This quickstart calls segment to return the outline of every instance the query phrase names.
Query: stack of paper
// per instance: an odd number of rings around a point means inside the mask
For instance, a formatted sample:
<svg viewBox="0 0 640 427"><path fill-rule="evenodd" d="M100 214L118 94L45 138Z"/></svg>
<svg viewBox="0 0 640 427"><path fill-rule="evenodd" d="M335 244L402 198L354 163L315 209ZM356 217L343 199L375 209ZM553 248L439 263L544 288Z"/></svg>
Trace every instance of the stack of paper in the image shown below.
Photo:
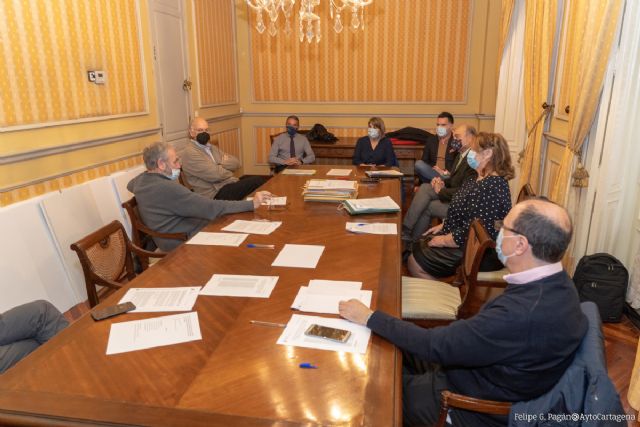
<svg viewBox="0 0 640 427"><path fill-rule="evenodd" d="M224 231L255 234L266 235L271 233L283 223L280 221L262 221L258 220L254 221L240 220L234 220L236 221L221 229Z"/></svg>
<svg viewBox="0 0 640 427"><path fill-rule="evenodd" d="M311 179L305 184L303 192L303 197L305 201L337 202L357 197L357 181L340 180Z"/></svg>
<svg viewBox="0 0 640 427"><path fill-rule="evenodd" d="M367 171L365 172L367 176L372 177L401 177L405 174L397 170L393 169L389 169L387 170L373 170Z"/></svg>
<svg viewBox="0 0 640 427"><path fill-rule="evenodd" d="M279 276L262 276L238 275L214 274L200 292L201 295L218 296L233 296L244 297L269 298L272 291L277 283Z"/></svg>
<svg viewBox="0 0 640 427"><path fill-rule="evenodd" d="M280 173L283 175L314 175L316 172L316 170L308 169L304 169L286 168Z"/></svg>
<svg viewBox="0 0 640 427"><path fill-rule="evenodd" d="M393 223L364 223L346 222L346 230L353 233L358 234L368 234L391 235L397 235L397 225Z"/></svg>
<svg viewBox="0 0 640 427"><path fill-rule="evenodd" d="M291 307L293 309L308 312L338 314L338 305L340 301L352 299L358 299L364 304L369 307L371 303L372 291L368 290L361 290L362 282L351 282L320 280L311 280L308 286L301 286L297 295Z"/></svg>
<svg viewBox="0 0 640 427"><path fill-rule="evenodd" d="M396 202L388 196L383 197L362 199L355 199L345 200L343 204L345 209L352 215L359 214L376 213L399 212L400 208Z"/></svg>
<svg viewBox="0 0 640 427"><path fill-rule="evenodd" d="M351 174L352 170L350 169L332 169L325 175L330 176L348 176Z"/></svg>
<svg viewBox="0 0 640 427"><path fill-rule="evenodd" d="M364 326L341 319L299 315L293 315L276 344L344 352L364 354L366 352L371 333L371 330ZM324 338L308 336L303 333L313 324L351 331L351 335L347 341L343 343L332 341Z"/></svg>

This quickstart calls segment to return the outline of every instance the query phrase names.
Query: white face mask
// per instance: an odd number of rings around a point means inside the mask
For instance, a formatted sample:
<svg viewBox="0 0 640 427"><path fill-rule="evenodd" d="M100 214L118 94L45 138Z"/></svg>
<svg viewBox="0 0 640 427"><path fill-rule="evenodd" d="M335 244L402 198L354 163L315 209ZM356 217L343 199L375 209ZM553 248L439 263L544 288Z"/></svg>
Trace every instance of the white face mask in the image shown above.
<svg viewBox="0 0 640 427"><path fill-rule="evenodd" d="M375 128L368 128L368 134L370 138L374 139L378 139L380 135L380 133L379 129Z"/></svg>
<svg viewBox="0 0 640 427"><path fill-rule="evenodd" d="M442 137L446 136L447 132L447 128L443 126L437 126L436 131L437 135L442 138Z"/></svg>

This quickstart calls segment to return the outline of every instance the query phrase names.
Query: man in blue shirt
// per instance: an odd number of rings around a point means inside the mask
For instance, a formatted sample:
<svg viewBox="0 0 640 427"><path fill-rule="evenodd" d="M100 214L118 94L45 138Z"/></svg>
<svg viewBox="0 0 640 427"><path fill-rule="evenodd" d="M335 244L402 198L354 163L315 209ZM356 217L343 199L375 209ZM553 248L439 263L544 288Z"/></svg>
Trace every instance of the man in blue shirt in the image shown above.
<svg viewBox="0 0 640 427"><path fill-rule="evenodd" d="M403 374L403 410L405 425L430 425L436 421L439 409L440 393L443 389L483 399L513 402L533 399L550 390L569 366L587 328L587 320L580 308L580 303L574 284L562 267L561 260L572 237L572 224L565 209L545 199L531 199L516 205L499 225L496 251L511 273L504 277L508 284L503 294L483 306L479 313L468 319L456 321L445 327L425 329L378 311L372 311L357 300L341 301L339 309L342 317L366 326L405 351ZM454 409L450 414L454 426L507 426L506 417L496 417Z"/></svg>
<svg viewBox="0 0 640 427"><path fill-rule="evenodd" d="M297 116L292 115L286 118L286 132L281 134L276 137L272 144L268 162L276 166L275 172L279 172L289 166L296 166L315 162L315 155L306 136L302 134L298 133L299 125L299 120Z"/></svg>

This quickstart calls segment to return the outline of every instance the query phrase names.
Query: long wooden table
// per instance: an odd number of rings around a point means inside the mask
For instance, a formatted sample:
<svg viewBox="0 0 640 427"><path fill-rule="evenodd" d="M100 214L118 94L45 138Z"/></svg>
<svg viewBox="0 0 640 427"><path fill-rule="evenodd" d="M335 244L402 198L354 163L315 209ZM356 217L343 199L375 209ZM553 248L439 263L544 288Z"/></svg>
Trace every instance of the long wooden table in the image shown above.
<svg viewBox="0 0 640 427"><path fill-rule="evenodd" d="M373 289L372 306L396 315L400 313L400 236L356 235L345 232L345 222L354 219L333 204L303 202L301 195L302 184L311 177L277 175L264 186L277 195L288 195L286 210L268 210L263 206L255 212L224 217L211 223L205 230L215 232L234 220L259 218L282 221L282 226L269 236L250 235L241 247L183 245L131 282L127 287L158 287L204 285L213 273L267 275L278 275L279 280L269 299L199 296L194 307L198 314L203 340L109 356L105 352L111 323L159 316L151 313L128 314L95 323L88 314L84 316L0 377L0 425L99 425L110 424L177 426L266 426L346 424L392 426L401 424L401 355L395 347L373 334L366 355L359 355L276 345L281 329L249 324L251 319L286 323L293 313L290 306L300 286L312 279L350 280L363 281L363 289ZM271 267L272 262L285 243L326 245L316 269ZM399 180L384 180L377 184L360 186L359 197L390 195L400 204ZM394 222L400 225L400 214L384 214L357 218L357 220ZM247 248L246 243L275 243L276 250ZM103 302L101 306L115 304L125 293L121 290ZM314 165L315 178L323 178L330 167ZM309 361L320 369L299 369L298 364ZM363 169L353 168L362 177Z"/></svg>

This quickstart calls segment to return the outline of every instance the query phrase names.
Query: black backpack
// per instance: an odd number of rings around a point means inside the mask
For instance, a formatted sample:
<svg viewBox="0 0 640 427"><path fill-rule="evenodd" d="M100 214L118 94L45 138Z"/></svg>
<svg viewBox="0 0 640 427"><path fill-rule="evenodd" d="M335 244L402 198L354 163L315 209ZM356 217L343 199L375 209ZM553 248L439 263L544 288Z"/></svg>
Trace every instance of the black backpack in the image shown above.
<svg viewBox="0 0 640 427"><path fill-rule="evenodd" d="M624 306L629 275L627 270L621 262L611 255L604 253L599 253L582 257L577 265L573 279L578 291L581 301L593 301L598 306L602 322L621 322Z"/></svg>
<svg viewBox="0 0 640 427"><path fill-rule="evenodd" d="M311 129L307 134L308 141L313 141L331 143L336 142L338 139L331 133L326 129L326 127L321 124L317 123Z"/></svg>

